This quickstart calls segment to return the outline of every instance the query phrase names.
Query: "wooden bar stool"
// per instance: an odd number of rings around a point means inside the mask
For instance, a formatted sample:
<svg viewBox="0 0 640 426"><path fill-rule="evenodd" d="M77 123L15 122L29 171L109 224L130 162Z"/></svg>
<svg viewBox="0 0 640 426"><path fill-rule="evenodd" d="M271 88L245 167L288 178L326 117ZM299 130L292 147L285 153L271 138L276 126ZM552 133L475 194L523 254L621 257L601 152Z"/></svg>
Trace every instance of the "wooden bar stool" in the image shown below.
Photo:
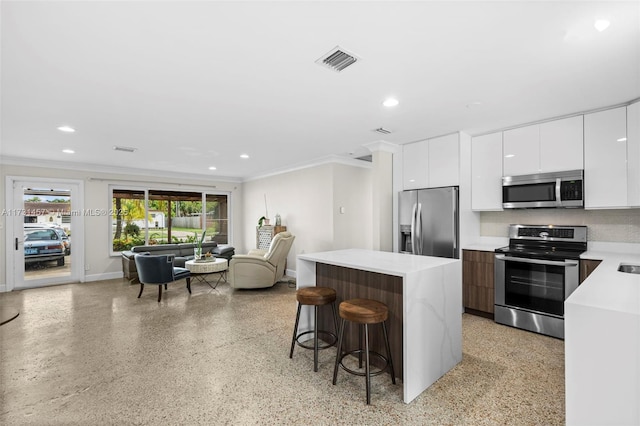
<svg viewBox="0 0 640 426"><path fill-rule="evenodd" d="M318 330L318 307L330 304L333 311L334 325L337 334L338 324L335 302L336 300L336 290L326 287L306 287L300 288L296 291L296 297L298 305L290 352L290 359L293 355L294 349L296 343L303 348L314 350L314 372L318 372L318 350L328 348L335 345L337 338L336 334L325 330ZM298 334L298 328L301 309L302 305L307 305L314 306L314 329ZM300 338L308 334L313 334L313 346L301 342ZM319 345L319 334L323 334L332 337L332 342Z"/></svg>
<svg viewBox="0 0 640 426"><path fill-rule="evenodd" d="M389 342L385 321L388 319L388 307L383 303L375 300L367 299L348 299L339 304L339 313L341 320L338 338L338 346L334 370L333 381L333 385L336 385L339 366L349 373L360 376L364 376L366 381L366 396L367 404L370 404L370 378L383 372L388 368L391 374L392 384L396 383ZM344 334L345 321L349 321L359 325L360 343L360 348L347 352L342 353L342 346ZM387 357L369 349L369 341L368 324L382 324L385 347L386 347ZM359 361L359 368L362 368L362 354L365 354L365 372L356 371L347 367L343 364L343 360L346 356L358 353ZM385 363L384 367L377 371L372 372L370 368L370 356L374 356L380 359ZM364 350L362 347L362 332L364 328Z"/></svg>

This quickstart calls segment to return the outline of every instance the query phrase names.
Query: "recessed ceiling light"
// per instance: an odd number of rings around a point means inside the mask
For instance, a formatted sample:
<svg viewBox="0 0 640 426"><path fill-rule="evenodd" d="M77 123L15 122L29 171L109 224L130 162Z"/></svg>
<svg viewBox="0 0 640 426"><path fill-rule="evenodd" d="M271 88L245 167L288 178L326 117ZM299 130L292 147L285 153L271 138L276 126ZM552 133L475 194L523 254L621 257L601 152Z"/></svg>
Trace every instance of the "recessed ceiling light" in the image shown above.
<svg viewBox="0 0 640 426"><path fill-rule="evenodd" d="M216 170L218 169L214 166L211 166L207 169L212 170Z"/></svg>
<svg viewBox="0 0 640 426"><path fill-rule="evenodd" d="M623 137L616 140L619 142L623 142L627 141L627 138L625 137Z"/></svg>
<svg viewBox="0 0 640 426"><path fill-rule="evenodd" d="M394 98L387 98L383 103L384 106L387 107L393 107L398 105L399 103L400 102L396 99Z"/></svg>
<svg viewBox="0 0 640 426"><path fill-rule="evenodd" d="M75 129L69 126L64 125L57 128L59 130L63 132L71 133L75 132Z"/></svg>
<svg viewBox="0 0 640 426"><path fill-rule="evenodd" d="M513 154L508 154L503 157L508 158L512 158L516 156Z"/></svg>
<svg viewBox="0 0 640 426"><path fill-rule="evenodd" d="M244 159L248 159L249 157L249 155L247 154L241 154L240 157Z"/></svg>
<svg viewBox="0 0 640 426"><path fill-rule="evenodd" d="M601 32L607 29L610 25L610 21L605 19L597 19L594 23L594 27L595 27L597 31Z"/></svg>
<svg viewBox="0 0 640 426"><path fill-rule="evenodd" d="M63 149L62 152L65 153L70 154L74 154L75 152L74 150L70 149Z"/></svg>

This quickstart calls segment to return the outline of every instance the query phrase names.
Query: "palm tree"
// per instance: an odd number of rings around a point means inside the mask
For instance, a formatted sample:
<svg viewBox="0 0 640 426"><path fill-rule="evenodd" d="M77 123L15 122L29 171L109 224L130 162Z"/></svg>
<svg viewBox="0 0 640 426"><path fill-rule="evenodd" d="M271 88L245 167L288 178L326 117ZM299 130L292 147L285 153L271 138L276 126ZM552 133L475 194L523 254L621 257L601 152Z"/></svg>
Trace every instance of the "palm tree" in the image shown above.
<svg viewBox="0 0 640 426"><path fill-rule="evenodd" d="M144 219L145 215L144 200L132 199L114 198L114 216L116 220L116 229L114 239L120 239L122 234L122 225L123 219L127 224L139 219Z"/></svg>

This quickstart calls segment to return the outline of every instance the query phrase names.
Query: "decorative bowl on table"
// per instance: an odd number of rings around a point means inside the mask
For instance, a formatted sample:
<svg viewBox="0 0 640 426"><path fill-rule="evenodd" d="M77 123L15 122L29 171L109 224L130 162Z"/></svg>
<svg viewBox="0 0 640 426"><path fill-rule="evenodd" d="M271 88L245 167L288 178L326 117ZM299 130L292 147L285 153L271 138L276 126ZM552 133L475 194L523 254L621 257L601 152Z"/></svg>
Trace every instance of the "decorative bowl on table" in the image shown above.
<svg viewBox="0 0 640 426"><path fill-rule="evenodd" d="M198 263L214 262L216 258L213 256L203 256L199 259L195 259L195 262Z"/></svg>

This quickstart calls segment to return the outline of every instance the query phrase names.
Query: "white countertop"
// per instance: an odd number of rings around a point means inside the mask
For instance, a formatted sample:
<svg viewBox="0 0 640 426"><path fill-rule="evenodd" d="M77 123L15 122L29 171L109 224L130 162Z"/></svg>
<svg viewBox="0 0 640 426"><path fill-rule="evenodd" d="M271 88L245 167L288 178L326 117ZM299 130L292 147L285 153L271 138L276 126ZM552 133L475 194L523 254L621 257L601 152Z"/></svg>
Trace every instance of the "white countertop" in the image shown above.
<svg viewBox="0 0 640 426"><path fill-rule="evenodd" d="M640 253L636 249L639 244L588 243L589 250L580 257L584 259L603 260L599 265L565 302L565 399L566 424L571 425L639 425L640 377L640 275L616 271L620 263L640 264Z"/></svg>
<svg viewBox="0 0 640 426"><path fill-rule="evenodd" d="M339 250L306 254L300 254L296 257L300 259L339 266L377 272L389 275L404 276L408 273L416 272L459 261L455 259L415 255L362 249L346 249Z"/></svg>
<svg viewBox="0 0 640 426"><path fill-rule="evenodd" d="M462 246L462 250L472 250L493 252L495 249L507 246L509 243L509 238L504 237L480 237L480 238L470 243L467 243Z"/></svg>
<svg viewBox="0 0 640 426"><path fill-rule="evenodd" d="M566 303L640 315L640 274L625 273L617 271L618 266L622 263L640 264L640 253L633 252L633 247L629 247L630 251L625 252L609 251L604 251L596 245L581 255L581 259L602 260L602 262L592 273L569 297L565 302Z"/></svg>

